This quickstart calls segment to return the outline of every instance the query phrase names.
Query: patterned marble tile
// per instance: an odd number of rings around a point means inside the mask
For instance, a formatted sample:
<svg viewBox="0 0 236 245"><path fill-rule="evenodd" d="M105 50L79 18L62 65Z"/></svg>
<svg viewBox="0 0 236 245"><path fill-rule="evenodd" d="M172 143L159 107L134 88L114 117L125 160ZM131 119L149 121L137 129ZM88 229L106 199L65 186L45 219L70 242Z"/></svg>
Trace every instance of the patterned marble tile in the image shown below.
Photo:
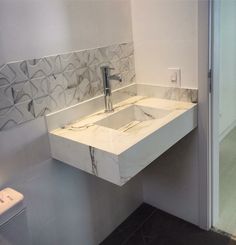
<svg viewBox="0 0 236 245"><path fill-rule="evenodd" d="M80 67L80 63L75 54L76 53L67 53L69 54L64 54L60 55L61 64L62 72L68 71L75 70Z"/></svg>
<svg viewBox="0 0 236 245"><path fill-rule="evenodd" d="M11 84L12 82L13 80L14 82L15 76L14 72L10 69L9 65L5 64L7 65L2 66L0 69L0 86L7 85Z"/></svg>
<svg viewBox="0 0 236 245"><path fill-rule="evenodd" d="M106 60L105 58L100 51L100 49L90 49L92 50L88 50L77 52L75 54L80 65L80 69L81 67L85 67L92 66L102 64Z"/></svg>
<svg viewBox="0 0 236 245"><path fill-rule="evenodd" d="M51 73L53 74L57 74L62 72L61 56L59 55L54 55L56 56L51 56L45 57L45 59L50 66L52 71Z"/></svg>
<svg viewBox="0 0 236 245"><path fill-rule="evenodd" d="M87 72L88 76L86 77L85 75L84 78L87 78L90 82L94 83L92 82L97 82L97 81L101 83L101 86L103 82L101 69L100 66L89 66L88 69L88 74Z"/></svg>
<svg viewBox="0 0 236 245"><path fill-rule="evenodd" d="M63 75L63 74L59 73L61 74L54 74L48 78L49 80L49 95L52 101L53 101L56 103L56 107L51 107L53 108L60 109L65 107L66 105L66 97L65 90L66 90L68 86L67 81ZM54 106L54 103L51 104Z"/></svg>
<svg viewBox="0 0 236 245"><path fill-rule="evenodd" d="M17 110L16 110L14 106L3 109L0 109L0 130L7 129L15 126L19 123L22 122L22 117L19 111Z"/></svg>
<svg viewBox="0 0 236 245"><path fill-rule="evenodd" d="M7 129L25 122L30 120L34 119L34 115L32 112L30 105L31 105L31 101L24 101L26 102L16 104L14 106L3 109L0 110L0 130Z"/></svg>
<svg viewBox="0 0 236 245"><path fill-rule="evenodd" d="M104 59L105 60L107 61L120 59L122 56L122 50L120 46L121 45L111 45L111 46L99 48L99 50L101 54Z"/></svg>
<svg viewBox="0 0 236 245"><path fill-rule="evenodd" d="M7 85L0 87L0 109L1 109L12 106L14 103L14 101L11 87Z"/></svg>
<svg viewBox="0 0 236 245"><path fill-rule="evenodd" d="M49 94L53 93L54 90L58 87L59 87L63 90L67 89L68 88L68 81L71 81L71 80L67 79L69 80L67 81L66 77L62 74L61 73L59 74L54 74L50 76L47 78L48 82L48 84Z"/></svg>
<svg viewBox="0 0 236 245"><path fill-rule="evenodd" d="M65 100L66 106L68 106L76 104L81 101L82 101L81 96L81 92L78 87L77 85L76 87L70 88L65 90Z"/></svg>
<svg viewBox="0 0 236 245"><path fill-rule="evenodd" d="M99 66L105 62L107 62L107 61L106 57L103 57L102 52L101 54L100 49L92 49L87 51L88 55L88 59L87 66Z"/></svg>
<svg viewBox="0 0 236 245"><path fill-rule="evenodd" d="M49 78L47 77L41 77L43 78L38 78L32 79L30 80L31 94L33 99L39 98L45 96L47 96L49 93Z"/></svg>
<svg viewBox="0 0 236 245"><path fill-rule="evenodd" d="M121 54L120 58L122 58L129 57L134 55L134 48L133 43L124 43L119 45L121 50Z"/></svg>
<svg viewBox="0 0 236 245"><path fill-rule="evenodd" d="M85 101L83 100L88 99L94 96L95 96L96 93L95 88L97 86L93 86L91 85L96 83L94 81L92 82L87 79L88 78L84 78L80 83L78 87L80 92L80 101Z"/></svg>
<svg viewBox="0 0 236 245"><path fill-rule="evenodd" d="M19 61L21 62L17 62L9 63L8 66L11 71L12 79L11 78L11 83L15 82L13 83L23 82L27 80L28 80L28 70L27 66L26 61Z"/></svg>
<svg viewBox="0 0 236 245"><path fill-rule="evenodd" d="M48 96L43 97L39 98L33 100L33 106L34 114L35 118L42 116L43 116L54 111L58 109L58 106L56 101L52 97L48 95Z"/></svg>
<svg viewBox="0 0 236 245"><path fill-rule="evenodd" d="M22 122L24 122L34 119L34 111L32 107L32 100L28 100L30 101L23 101L25 102L15 104L15 106L14 106L20 113L22 117Z"/></svg>
<svg viewBox="0 0 236 245"><path fill-rule="evenodd" d="M21 102L25 101L32 100L31 85L29 81L24 81L26 82L17 83L13 83L11 86L12 94L14 101L15 104Z"/></svg>
<svg viewBox="0 0 236 245"><path fill-rule="evenodd" d="M80 78L80 73L84 72L87 69L78 69L76 70L75 70L63 72L64 80L65 78L66 88L69 89L75 87L78 85Z"/></svg>
<svg viewBox="0 0 236 245"><path fill-rule="evenodd" d="M65 90L62 86L58 85L50 92L50 95L49 95L52 102L50 103L52 103L50 108L52 109L50 110L56 110L54 109L58 110L64 108L66 105L66 99ZM55 107L53 107L54 105L53 101L54 103L55 101Z"/></svg>
<svg viewBox="0 0 236 245"><path fill-rule="evenodd" d="M120 72L126 72L130 70L131 69L130 65L130 61L129 57L124 58L120 59Z"/></svg>
<svg viewBox="0 0 236 245"><path fill-rule="evenodd" d="M25 63L27 63L27 67L29 76L30 79L42 77L45 77L53 73L52 68L52 67L48 61L47 59L43 58L39 59L35 59L29 60Z"/></svg>
<svg viewBox="0 0 236 245"><path fill-rule="evenodd" d="M135 77L136 79L135 75L135 71L133 70L129 70L125 72L123 72L121 73L122 81L122 85L120 82L120 86L127 85L135 82Z"/></svg>
<svg viewBox="0 0 236 245"><path fill-rule="evenodd" d="M133 46L132 42L123 44L116 44L109 46L87 50L77 51L65 54L61 54L29 60L13 62L0 66L0 99L1 121L2 129L8 128L21 123L25 121L30 120L34 117L39 117L59 109L75 104L103 93L103 84L101 71L100 67L104 65L108 65L116 69L111 73L120 73L124 81L120 84L118 81L113 81L112 88L118 88L126 85L134 81L134 69Z"/></svg>
<svg viewBox="0 0 236 245"><path fill-rule="evenodd" d="M131 70L135 71L135 62L134 55L132 55L128 57L129 66L130 70Z"/></svg>

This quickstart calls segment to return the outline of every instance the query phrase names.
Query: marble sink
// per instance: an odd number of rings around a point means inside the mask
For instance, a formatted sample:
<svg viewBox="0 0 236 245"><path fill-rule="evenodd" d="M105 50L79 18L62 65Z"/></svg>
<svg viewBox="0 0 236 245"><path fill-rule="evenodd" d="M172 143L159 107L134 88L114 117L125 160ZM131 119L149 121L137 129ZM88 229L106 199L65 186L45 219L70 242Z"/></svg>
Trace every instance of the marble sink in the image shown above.
<svg viewBox="0 0 236 245"><path fill-rule="evenodd" d="M141 96L133 96L114 105L114 112L110 113L105 113L103 109L87 115L80 116L75 120L66 123L61 118L65 117L75 112L70 112L73 108L47 116L47 120L49 127L49 137L52 157L70 165L120 186L124 185L128 181L153 161L197 126L197 105L194 103ZM76 107L78 111L82 111L92 106L87 103L95 103L91 101ZM58 120L62 122L60 126L54 127L49 126Z"/></svg>
<svg viewBox="0 0 236 245"><path fill-rule="evenodd" d="M142 128L144 124L148 121L159 119L165 116L171 112L171 110L164 110L159 108L155 108L136 105L132 105L124 109L111 114L104 118L96 122L95 124L98 125L105 127L111 128L117 131L130 133Z"/></svg>

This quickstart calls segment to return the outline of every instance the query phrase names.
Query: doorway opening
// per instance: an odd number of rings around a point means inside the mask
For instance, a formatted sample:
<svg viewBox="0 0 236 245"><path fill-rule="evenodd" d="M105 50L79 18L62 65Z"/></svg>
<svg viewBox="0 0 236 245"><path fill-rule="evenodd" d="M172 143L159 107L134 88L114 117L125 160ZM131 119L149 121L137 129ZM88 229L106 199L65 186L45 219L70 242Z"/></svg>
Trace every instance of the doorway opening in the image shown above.
<svg viewBox="0 0 236 245"><path fill-rule="evenodd" d="M236 237L236 0L214 0L212 6L212 61L213 81L212 104L212 164L213 181L212 184L212 202L213 206L212 221L214 227Z"/></svg>

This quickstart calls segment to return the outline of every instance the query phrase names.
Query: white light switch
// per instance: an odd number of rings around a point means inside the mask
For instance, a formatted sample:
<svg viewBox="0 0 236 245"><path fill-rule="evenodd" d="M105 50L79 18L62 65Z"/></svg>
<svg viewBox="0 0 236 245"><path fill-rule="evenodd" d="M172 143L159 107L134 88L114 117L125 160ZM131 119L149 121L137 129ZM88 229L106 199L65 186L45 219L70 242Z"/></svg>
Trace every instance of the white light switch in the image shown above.
<svg viewBox="0 0 236 245"><path fill-rule="evenodd" d="M169 82L170 82L172 86L177 87L181 87L181 69L179 68L168 68L169 76Z"/></svg>

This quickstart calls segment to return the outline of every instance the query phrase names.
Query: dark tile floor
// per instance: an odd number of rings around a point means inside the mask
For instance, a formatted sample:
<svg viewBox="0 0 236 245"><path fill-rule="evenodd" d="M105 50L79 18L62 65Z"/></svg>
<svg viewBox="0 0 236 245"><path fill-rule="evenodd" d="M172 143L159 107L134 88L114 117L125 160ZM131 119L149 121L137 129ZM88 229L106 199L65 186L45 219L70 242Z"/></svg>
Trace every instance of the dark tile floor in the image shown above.
<svg viewBox="0 0 236 245"><path fill-rule="evenodd" d="M204 231L193 225L180 219L159 210L147 204L143 204L132 214L108 237L99 245L236 245L236 241L232 240L228 237L212 231Z"/></svg>

